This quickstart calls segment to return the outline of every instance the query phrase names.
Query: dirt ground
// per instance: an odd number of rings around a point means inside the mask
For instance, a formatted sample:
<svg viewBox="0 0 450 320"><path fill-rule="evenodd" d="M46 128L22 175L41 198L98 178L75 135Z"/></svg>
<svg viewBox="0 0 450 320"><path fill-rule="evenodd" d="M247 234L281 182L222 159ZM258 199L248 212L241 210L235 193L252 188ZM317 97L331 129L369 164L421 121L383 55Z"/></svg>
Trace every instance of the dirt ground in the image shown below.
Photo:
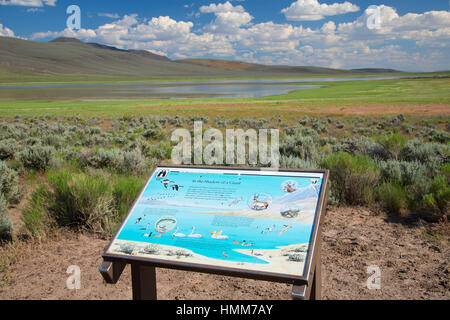
<svg viewBox="0 0 450 320"><path fill-rule="evenodd" d="M424 222L390 221L383 214L377 215L366 209L358 208L338 208L330 207L326 216L323 230L322 291L323 299L450 299L450 252L447 238L440 239L427 235L428 225ZM18 252L20 256L9 272L7 282L0 283L0 299L131 299L131 283L130 266L127 267L117 285L109 285L103 282L98 270L101 260L101 254L108 241L89 235L78 235L71 233L64 233L56 240L48 241L39 245L28 245ZM291 285L163 269L157 269L158 299L290 299ZM78 265L81 270L81 290L68 290L65 282L69 276L66 271L70 265ZM377 265L381 272L381 290L371 290L367 289L367 280L371 274L366 273L369 265Z"/></svg>
<svg viewBox="0 0 450 320"><path fill-rule="evenodd" d="M166 106L157 105L151 106L135 107L139 110L147 109L152 110L164 109L171 110L201 110L205 109L212 110L245 110L249 108L254 108L262 104L273 104L278 103L276 107L280 108L280 112L294 113L298 112L318 115L323 114L330 115L357 116L396 115L400 114L423 115L446 115L450 114L449 104L404 105L390 104L370 104L346 105L328 106L325 108L322 106L303 106L297 102L274 101L266 101L254 102L250 103L232 104L180 105Z"/></svg>

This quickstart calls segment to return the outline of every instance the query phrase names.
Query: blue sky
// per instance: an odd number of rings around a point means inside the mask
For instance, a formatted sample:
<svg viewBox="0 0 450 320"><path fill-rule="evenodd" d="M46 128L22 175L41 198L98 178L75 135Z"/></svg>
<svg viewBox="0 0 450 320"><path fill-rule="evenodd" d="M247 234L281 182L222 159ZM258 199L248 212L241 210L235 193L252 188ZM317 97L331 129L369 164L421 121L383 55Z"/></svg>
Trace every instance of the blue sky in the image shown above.
<svg viewBox="0 0 450 320"><path fill-rule="evenodd" d="M84 41L101 43L122 48L142 49L165 55L172 59L193 58L208 58L231 59L257 63L291 65L312 65L341 68L384 67L409 71L450 70L450 2L446 0L423 1L365 0L282 0L273 1L249 0L236 1L190 0L143 1L139 0L88 1L42 0L0 0L0 35L16 37L37 41L47 41L60 36L76 37ZM67 28L67 7L74 4L81 8L81 30L71 30Z"/></svg>

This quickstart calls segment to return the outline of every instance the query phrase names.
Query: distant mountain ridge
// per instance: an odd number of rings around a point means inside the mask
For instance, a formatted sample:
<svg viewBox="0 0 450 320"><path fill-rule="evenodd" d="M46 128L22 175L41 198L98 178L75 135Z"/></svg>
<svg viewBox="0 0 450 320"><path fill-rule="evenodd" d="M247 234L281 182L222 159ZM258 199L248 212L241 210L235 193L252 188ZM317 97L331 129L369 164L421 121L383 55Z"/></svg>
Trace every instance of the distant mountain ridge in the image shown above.
<svg viewBox="0 0 450 320"><path fill-rule="evenodd" d="M262 77L304 76L323 75L358 75L400 72L395 70L385 69L369 69L347 70L305 66L273 66L235 61L212 59L194 59L172 60L165 56L156 54L145 50L127 50L96 43L86 43L74 38L61 37L48 42L37 42L15 38L0 37L0 74L29 75L67 75L146 78L161 78L178 77L189 78Z"/></svg>
<svg viewBox="0 0 450 320"><path fill-rule="evenodd" d="M166 61L170 61L170 59L166 56L156 54L146 50L135 50L131 49L127 50L111 46L96 43L90 42L88 43L86 43L86 44L102 49L112 50L115 51L126 52L134 54L138 54L144 56L157 60ZM74 43L83 44L84 42L80 40L75 38L65 37L60 37L50 41L48 42L55 43Z"/></svg>

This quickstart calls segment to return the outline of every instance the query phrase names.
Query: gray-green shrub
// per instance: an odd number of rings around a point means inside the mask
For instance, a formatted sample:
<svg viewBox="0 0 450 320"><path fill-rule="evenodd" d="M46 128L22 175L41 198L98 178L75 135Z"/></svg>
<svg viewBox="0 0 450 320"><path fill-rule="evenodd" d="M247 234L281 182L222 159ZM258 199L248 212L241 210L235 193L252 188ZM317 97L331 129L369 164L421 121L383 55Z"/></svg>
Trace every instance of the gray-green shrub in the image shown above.
<svg viewBox="0 0 450 320"><path fill-rule="evenodd" d="M134 150L128 151L123 154L123 162L121 166L120 170L122 173L138 175L139 176L143 174L147 167L147 162L144 156L143 156L140 148L135 148Z"/></svg>
<svg viewBox="0 0 450 320"><path fill-rule="evenodd" d="M280 158L280 167L283 168L307 169L318 169L319 167L317 163L313 161L307 160L292 156L287 156L281 155Z"/></svg>
<svg viewBox="0 0 450 320"><path fill-rule="evenodd" d="M10 159L14 158L15 153L19 151L19 145L15 139L7 139L0 141L0 160L3 160Z"/></svg>
<svg viewBox="0 0 450 320"><path fill-rule="evenodd" d="M368 137L364 136L351 136L353 137L344 138L338 143L333 146L332 151L335 153L342 151L353 155L360 154L368 156L374 159L384 159L388 158L388 155L384 149L372 139Z"/></svg>
<svg viewBox="0 0 450 320"><path fill-rule="evenodd" d="M380 169L381 175L384 181L391 181L401 185L406 186L413 185L422 181L424 177L427 178L428 176L428 170L426 166L417 161L410 162L406 161L389 160L387 161L381 161L377 163Z"/></svg>
<svg viewBox="0 0 450 320"><path fill-rule="evenodd" d="M108 150L102 148L98 150L98 151L87 158L87 164L92 167L97 168L106 168L116 170L120 169L123 164L123 160L124 154L120 149L115 148Z"/></svg>
<svg viewBox="0 0 450 320"><path fill-rule="evenodd" d="M280 154L286 156L291 156L295 157L312 162L319 162L321 159L321 154L318 149L318 137L298 135L287 135L280 144Z"/></svg>
<svg viewBox="0 0 450 320"><path fill-rule="evenodd" d="M16 171L8 167L5 162L0 160L0 191L4 196L8 202L16 203L20 200L21 194L19 187L19 177Z"/></svg>
<svg viewBox="0 0 450 320"><path fill-rule="evenodd" d="M400 154L400 159L408 161L418 161L423 164L427 166L431 171L435 173L439 170L450 151L450 147L437 143L425 143L421 140L417 139L413 139L408 141L405 145Z"/></svg>
<svg viewBox="0 0 450 320"><path fill-rule="evenodd" d="M6 212L7 206L7 201L2 192L0 192L0 242L3 240L11 240L12 238L13 230L13 226Z"/></svg>
<svg viewBox="0 0 450 320"><path fill-rule="evenodd" d="M26 146L22 151L18 153L17 158L22 163L25 168L30 168L44 171L51 167L54 163L54 157L56 152L53 146L43 146L39 144L30 146Z"/></svg>

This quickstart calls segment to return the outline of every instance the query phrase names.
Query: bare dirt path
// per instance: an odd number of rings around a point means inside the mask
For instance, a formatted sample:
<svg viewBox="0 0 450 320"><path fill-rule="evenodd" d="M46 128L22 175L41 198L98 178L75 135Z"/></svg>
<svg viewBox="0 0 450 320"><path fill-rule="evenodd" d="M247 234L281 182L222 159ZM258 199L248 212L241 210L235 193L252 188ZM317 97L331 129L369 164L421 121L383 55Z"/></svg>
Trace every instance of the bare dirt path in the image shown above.
<svg viewBox="0 0 450 320"><path fill-rule="evenodd" d="M364 209L331 207L325 219L322 248L323 252L323 298L328 299L450 299L450 252L447 238L437 240L424 234L428 227L424 224L409 226L402 222L387 222L383 215L375 215ZM0 284L0 299L131 299L131 278L129 265L125 270L117 285L108 285L104 283L97 269L101 261L101 254L108 241L96 238L90 235L78 235L67 233L54 240L26 249L10 271L8 283ZM157 269L158 299L289 299L291 286L266 282L162 269ZM66 289L67 269L69 265L78 265L81 269L81 290ZM366 283L369 276L366 272L369 265L377 265L381 271L381 290L368 290Z"/></svg>

